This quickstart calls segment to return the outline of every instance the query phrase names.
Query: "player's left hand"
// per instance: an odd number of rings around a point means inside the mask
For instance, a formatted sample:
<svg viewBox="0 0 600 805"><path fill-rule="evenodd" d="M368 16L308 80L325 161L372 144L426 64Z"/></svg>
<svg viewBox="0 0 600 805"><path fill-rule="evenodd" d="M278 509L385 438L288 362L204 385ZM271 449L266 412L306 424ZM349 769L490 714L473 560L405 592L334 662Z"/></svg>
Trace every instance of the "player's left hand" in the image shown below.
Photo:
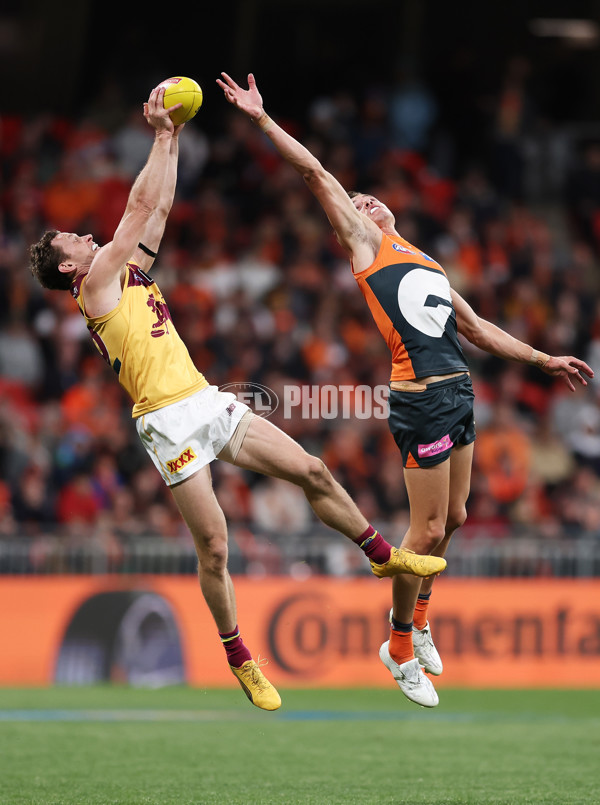
<svg viewBox="0 0 600 805"><path fill-rule="evenodd" d="M575 391L576 388L573 382L575 380L584 386L587 386L587 381L583 375L593 378L594 374L593 370L583 361L571 356L567 356L555 357L551 356L545 365L541 367L543 371L550 375L558 377L562 377L571 391Z"/></svg>
<svg viewBox="0 0 600 805"><path fill-rule="evenodd" d="M253 74L248 74L248 90L241 88L227 73L223 72L221 74L224 80L218 79L215 81L223 90L226 98L232 105L236 106L254 120L258 120L264 112L262 97L259 92Z"/></svg>

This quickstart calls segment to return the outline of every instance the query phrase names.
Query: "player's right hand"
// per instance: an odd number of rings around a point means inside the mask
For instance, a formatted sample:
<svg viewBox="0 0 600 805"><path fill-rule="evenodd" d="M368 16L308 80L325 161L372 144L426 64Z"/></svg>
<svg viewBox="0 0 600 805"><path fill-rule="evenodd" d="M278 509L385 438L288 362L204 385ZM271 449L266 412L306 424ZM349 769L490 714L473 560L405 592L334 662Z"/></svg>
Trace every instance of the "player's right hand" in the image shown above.
<svg viewBox="0 0 600 805"><path fill-rule="evenodd" d="M264 113L263 103L262 98L257 88L253 74L248 74L248 91L241 88L227 73L223 72L221 74L224 80L218 79L215 82L223 89L225 97L228 101L245 113L253 120L258 120Z"/></svg>
<svg viewBox="0 0 600 805"><path fill-rule="evenodd" d="M174 125L170 117L170 113L183 105L179 103L167 109L164 106L164 99L165 87L156 87L151 92L148 100L144 105L144 116L149 125L153 127L157 133L163 131L173 134L174 130Z"/></svg>

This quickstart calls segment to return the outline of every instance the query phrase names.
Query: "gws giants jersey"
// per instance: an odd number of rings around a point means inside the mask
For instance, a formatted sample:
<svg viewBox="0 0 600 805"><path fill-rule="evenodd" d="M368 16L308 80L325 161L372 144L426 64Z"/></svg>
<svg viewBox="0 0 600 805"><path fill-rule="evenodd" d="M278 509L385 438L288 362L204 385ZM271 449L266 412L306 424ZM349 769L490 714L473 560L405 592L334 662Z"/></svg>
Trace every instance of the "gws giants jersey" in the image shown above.
<svg viewBox="0 0 600 805"><path fill-rule="evenodd" d="M71 292L84 316L92 338L102 356L116 372L120 383L135 403L132 415L137 417L183 399L207 386L207 381L194 365L186 347L173 326L168 308L156 283L133 262L129 262L121 299L113 310L102 316L88 317L85 312L84 296L86 275L78 278L71 288Z"/></svg>
<svg viewBox="0 0 600 805"><path fill-rule="evenodd" d="M449 282L441 266L402 238L384 234L378 255L370 267L354 275L376 322L392 354L392 366L391 381L409 380L469 370L458 338L455 312L451 299Z"/></svg>

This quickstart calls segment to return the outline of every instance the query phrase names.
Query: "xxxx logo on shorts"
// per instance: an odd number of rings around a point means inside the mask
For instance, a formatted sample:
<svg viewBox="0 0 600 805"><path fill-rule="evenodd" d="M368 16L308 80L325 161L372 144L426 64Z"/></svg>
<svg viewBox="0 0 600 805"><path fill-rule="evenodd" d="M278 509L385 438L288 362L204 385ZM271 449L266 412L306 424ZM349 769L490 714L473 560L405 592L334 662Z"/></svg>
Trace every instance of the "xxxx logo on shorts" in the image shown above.
<svg viewBox="0 0 600 805"><path fill-rule="evenodd" d="M170 473L172 474L183 468L188 463L197 457L192 448L190 447L183 451L181 455L177 458L167 462L167 467Z"/></svg>

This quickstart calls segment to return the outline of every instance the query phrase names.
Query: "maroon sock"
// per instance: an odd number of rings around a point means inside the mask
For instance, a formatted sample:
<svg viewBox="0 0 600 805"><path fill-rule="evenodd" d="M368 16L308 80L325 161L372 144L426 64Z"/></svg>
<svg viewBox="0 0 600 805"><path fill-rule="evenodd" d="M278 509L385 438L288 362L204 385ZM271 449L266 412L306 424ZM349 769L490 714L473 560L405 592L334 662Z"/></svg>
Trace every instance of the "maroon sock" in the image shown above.
<svg viewBox="0 0 600 805"><path fill-rule="evenodd" d="M377 564L384 564L389 560L392 547L370 524L367 529L358 537L353 540L363 551L368 558Z"/></svg>
<svg viewBox="0 0 600 805"><path fill-rule="evenodd" d="M226 653L229 665L237 668L241 667L244 663L253 658L241 638L238 626L230 633L219 633L219 636L224 646Z"/></svg>

